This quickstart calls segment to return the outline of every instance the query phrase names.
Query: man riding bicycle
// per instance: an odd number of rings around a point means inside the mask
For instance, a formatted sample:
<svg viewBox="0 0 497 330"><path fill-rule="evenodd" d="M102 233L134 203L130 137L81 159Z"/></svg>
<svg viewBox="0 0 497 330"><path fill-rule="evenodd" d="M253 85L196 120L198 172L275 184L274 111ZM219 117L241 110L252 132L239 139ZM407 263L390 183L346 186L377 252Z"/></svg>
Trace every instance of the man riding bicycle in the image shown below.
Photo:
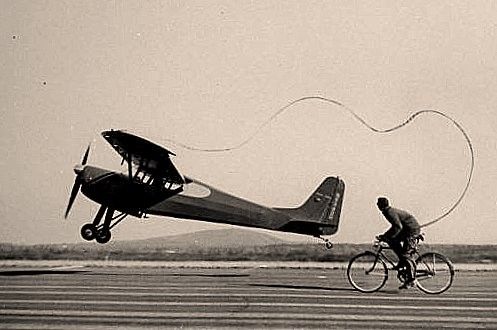
<svg viewBox="0 0 497 330"><path fill-rule="evenodd" d="M403 210L397 209L390 206L388 199L384 197L380 197L377 201L377 206L391 226L384 234L377 236L378 240L387 242L392 249L397 255L399 259L398 269L405 266L406 270L407 280L399 289L406 289L414 284L416 270L413 255L417 247L417 238L420 233L420 226L414 216Z"/></svg>

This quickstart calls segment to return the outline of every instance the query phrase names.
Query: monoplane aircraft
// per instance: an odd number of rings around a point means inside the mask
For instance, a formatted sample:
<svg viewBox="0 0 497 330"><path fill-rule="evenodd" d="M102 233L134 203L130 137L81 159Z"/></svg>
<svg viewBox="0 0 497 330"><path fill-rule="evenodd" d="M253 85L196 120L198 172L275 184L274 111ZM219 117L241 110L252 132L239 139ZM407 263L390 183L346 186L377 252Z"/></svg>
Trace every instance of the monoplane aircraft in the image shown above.
<svg viewBox="0 0 497 330"><path fill-rule="evenodd" d="M323 237L337 233L345 188L344 181L336 177L327 177L316 190L299 208L273 208L260 205L234 196L191 178L181 175L170 159L174 154L166 149L138 136L119 130L102 131L103 136L127 164L127 173L121 173L87 165L90 148L88 145L81 164L75 166L74 170L76 177L65 214L66 219L79 191L92 200L101 205L93 221L82 226L80 236L89 241L94 239L99 243L107 243L111 238L111 230L128 215L140 218L149 215L166 216L170 217L236 225L309 235L324 239L328 249L332 247L331 242Z"/></svg>

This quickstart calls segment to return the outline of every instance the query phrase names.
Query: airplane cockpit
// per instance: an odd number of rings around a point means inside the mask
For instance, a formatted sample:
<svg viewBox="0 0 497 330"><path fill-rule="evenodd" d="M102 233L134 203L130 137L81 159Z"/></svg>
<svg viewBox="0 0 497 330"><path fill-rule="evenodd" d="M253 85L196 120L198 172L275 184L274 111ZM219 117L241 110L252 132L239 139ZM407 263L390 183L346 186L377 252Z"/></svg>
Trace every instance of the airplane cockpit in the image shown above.
<svg viewBox="0 0 497 330"><path fill-rule="evenodd" d="M175 154L164 148L137 136L129 134L123 131L112 131L104 131L102 135L119 154L122 158L122 164L127 163L127 172L131 182L134 183L147 185L156 189L179 192L184 184L186 183L185 178L181 175L172 162L170 156Z"/></svg>

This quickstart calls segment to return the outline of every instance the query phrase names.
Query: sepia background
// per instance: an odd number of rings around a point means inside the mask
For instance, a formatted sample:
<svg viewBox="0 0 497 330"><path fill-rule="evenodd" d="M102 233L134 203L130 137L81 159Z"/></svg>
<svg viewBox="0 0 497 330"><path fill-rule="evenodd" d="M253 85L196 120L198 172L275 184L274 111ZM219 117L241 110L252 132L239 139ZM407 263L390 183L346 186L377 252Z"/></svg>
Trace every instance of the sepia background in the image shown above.
<svg viewBox="0 0 497 330"><path fill-rule="evenodd" d="M89 164L120 170L120 158L102 139L99 132L109 129L126 129L167 147L178 155L173 160L180 172L244 198L270 206L287 207L300 205L326 176L341 176L347 185L339 232L333 239L338 242L370 242L374 235L388 228L375 207L376 196L387 195L395 206L411 211L423 224L448 210L461 193L469 176L470 154L462 134L448 121L436 116L422 116L401 130L383 136L369 131L344 109L317 101L298 103L263 129L245 147L225 153L190 152L167 141L172 140L199 148L221 148L235 145L248 138L279 109L299 97L317 95L341 101L375 128L388 128L403 122L413 112L424 109L440 110L458 121L471 137L475 150L475 171L469 191L459 207L444 220L425 229L429 242L443 243L497 244L497 175L496 91L497 79L497 2L493 1L166 1L0 1L0 242L27 243L79 242L79 226L93 218L98 206L80 194L67 221L62 218L74 179L73 166L79 162L89 141L92 145ZM148 238L226 226L152 217L144 221L130 218L114 230L114 239Z"/></svg>

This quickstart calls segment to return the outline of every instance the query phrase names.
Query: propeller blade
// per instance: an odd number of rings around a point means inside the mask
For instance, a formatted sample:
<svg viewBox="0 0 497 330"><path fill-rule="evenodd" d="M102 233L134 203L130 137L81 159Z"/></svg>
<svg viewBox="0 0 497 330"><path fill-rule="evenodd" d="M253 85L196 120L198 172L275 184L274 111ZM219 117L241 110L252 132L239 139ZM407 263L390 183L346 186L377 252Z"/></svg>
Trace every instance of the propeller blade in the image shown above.
<svg viewBox="0 0 497 330"><path fill-rule="evenodd" d="M78 193L82 184L82 178L81 176L85 166L88 160L90 149L90 144L89 144L83 157L81 165L77 165L74 170L76 174L76 178L73 186L71 192L70 197L66 211L64 217L66 220Z"/></svg>
<svg viewBox="0 0 497 330"><path fill-rule="evenodd" d="M64 218L67 219L67 217L78 193L81 185L81 182L79 178L76 178L75 182L72 189L69 201L65 214Z"/></svg>
<svg viewBox="0 0 497 330"><path fill-rule="evenodd" d="M89 144L84 155L81 165L82 164L83 166L86 165L88 159L90 148L90 144Z"/></svg>

